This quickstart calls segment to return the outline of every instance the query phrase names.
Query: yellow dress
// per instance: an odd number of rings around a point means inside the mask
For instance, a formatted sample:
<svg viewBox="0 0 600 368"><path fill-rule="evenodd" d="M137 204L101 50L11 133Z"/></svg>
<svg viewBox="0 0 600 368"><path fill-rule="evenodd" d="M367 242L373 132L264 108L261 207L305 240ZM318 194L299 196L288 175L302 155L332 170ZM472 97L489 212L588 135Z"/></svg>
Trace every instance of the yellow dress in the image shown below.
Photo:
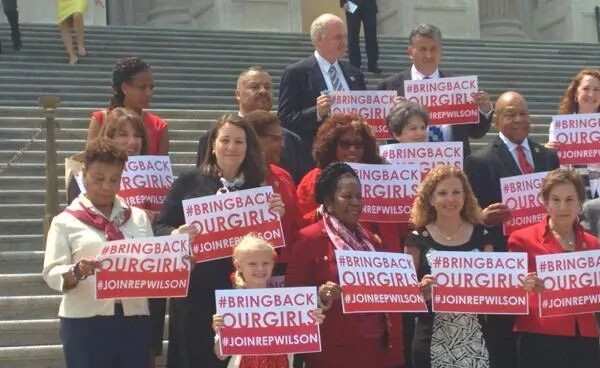
<svg viewBox="0 0 600 368"><path fill-rule="evenodd" d="M83 13L87 10L88 0L58 0L57 5L58 5L57 10L57 17L58 23L61 23L75 13Z"/></svg>

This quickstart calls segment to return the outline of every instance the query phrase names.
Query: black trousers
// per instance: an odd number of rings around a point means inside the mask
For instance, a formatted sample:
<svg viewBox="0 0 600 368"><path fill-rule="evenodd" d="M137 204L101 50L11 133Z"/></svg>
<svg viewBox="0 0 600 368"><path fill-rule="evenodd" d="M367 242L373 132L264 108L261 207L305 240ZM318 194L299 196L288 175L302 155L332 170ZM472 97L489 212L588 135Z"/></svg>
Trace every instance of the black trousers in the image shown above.
<svg viewBox="0 0 600 368"><path fill-rule="evenodd" d="M577 336L556 336L525 333L521 333L518 337L518 368L596 368L600 367L600 362L599 343L598 338L593 338Z"/></svg>
<svg viewBox="0 0 600 368"><path fill-rule="evenodd" d="M379 55L379 51L377 37L377 6L375 0L364 0L353 14L346 12L348 35L349 62L360 69L361 63L361 55L359 41L361 22L364 27L366 50L368 61L368 66L373 67L377 66Z"/></svg>
<svg viewBox="0 0 600 368"><path fill-rule="evenodd" d="M484 328L484 334L489 353L490 364L490 368L516 368L516 337L513 328L515 316L506 315L488 315Z"/></svg>
<svg viewBox="0 0 600 368"><path fill-rule="evenodd" d="M3 12L4 10L5 14L8 14L8 12L16 12L17 10L17 0L2 0Z"/></svg>

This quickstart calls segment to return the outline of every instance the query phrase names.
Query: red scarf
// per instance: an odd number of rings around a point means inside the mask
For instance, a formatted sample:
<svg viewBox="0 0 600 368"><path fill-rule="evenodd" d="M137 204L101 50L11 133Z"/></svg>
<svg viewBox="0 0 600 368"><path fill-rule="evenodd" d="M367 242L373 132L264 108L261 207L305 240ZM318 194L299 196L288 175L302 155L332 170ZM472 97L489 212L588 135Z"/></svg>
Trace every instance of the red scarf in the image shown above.
<svg viewBox="0 0 600 368"><path fill-rule="evenodd" d="M356 232L352 232L337 219L326 212L323 212L323 221L326 232L329 238L337 250L371 251L375 251L375 248L369 239L369 235L365 229L359 224L357 224Z"/></svg>
<svg viewBox="0 0 600 368"><path fill-rule="evenodd" d="M91 209L86 207L82 204L80 204L82 209L79 210L65 209L65 211L87 225L88 225L103 232L106 236L107 241L120 240L125 238L119 227L126 223L129 219L131 215L131 210L128 206L123 210L123 215L118 217L113 223L105 217L92 211Z"/></svg>
<svg viewBox="0 0 600 368"><path fill-rule="evenodd" d="M288 368L289 364L288 355L269 355L267 356L242 356L240 361L239 368Z"/></svg>

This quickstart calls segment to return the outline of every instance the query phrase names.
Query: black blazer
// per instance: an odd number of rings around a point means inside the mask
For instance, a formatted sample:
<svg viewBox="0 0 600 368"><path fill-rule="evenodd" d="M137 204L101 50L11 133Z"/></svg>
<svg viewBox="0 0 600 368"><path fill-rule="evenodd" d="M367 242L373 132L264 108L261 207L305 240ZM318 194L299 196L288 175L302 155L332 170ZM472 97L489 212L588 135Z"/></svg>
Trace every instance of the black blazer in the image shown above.
<svg viewBox="0 0 600 368"><path fill-rule="evenodd" d="M498 136L489 146L477 151L465 159L465 166L464 168L476 197L477 197L480 207L484 208L493 203L501 202L501 197L500 178L521 175L520 169L508 149L508 148L500 138ZM559 167L559 162L557 154L528 138L528 143L532 152L535 172L551 171ZM495 242L495 246L500 250L506 250L506 239L502 234L502 226L497 226L489 229Z"/></svg>
<svg viewBox="0 0 600 368"><path fill-rule="evenodd" d="M493 113L488 118L484 114L480 113L479 120L479 124L459 125L452 125L451 129L453 140L463 142L464 154L466 158L471 152L469 137L474 138L481 138L489 131ZM377 88L379 90L396 90L399 96L404 96L404 80L412 80L410 68L398 74L387 78L380 83ZM439 73L442 78L455 76L449 73L440 70Z"/></svg>
<svg viewBox="0 0 600 368"><path fill-rule="evenodd" d="M321 122L317 120L316 107L316 99L327 86L315 56L312 55L286 67L282 75L279 87L279 94L278 115L284 127L299 135L303 143L304 149L303 153L311 157L313 139ZM340 60L339 64L350 90L366 90L365 80L361 71L348 63Z"/></svg>

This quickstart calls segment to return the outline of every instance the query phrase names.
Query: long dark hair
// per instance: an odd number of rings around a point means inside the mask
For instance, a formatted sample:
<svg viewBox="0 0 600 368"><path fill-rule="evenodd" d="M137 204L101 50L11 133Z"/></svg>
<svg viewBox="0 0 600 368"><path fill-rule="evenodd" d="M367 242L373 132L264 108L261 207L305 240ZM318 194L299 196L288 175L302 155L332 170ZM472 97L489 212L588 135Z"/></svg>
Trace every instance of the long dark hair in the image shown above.
<svg viewBox="0 0 600 368"><path fill-rule="evenodd" d="M245 186L250 187L260 186L263 182L265 178L265 165L259 142L256 133L252 127L245 119L233 114L226 114L219 119L214 127L210 130L204 158L202 163L199 168L204 175L215 177L219 177L221 174L220 169L217 164L216 156L213 152L214 150L216 139L221 128L226 124L230 124L244 130L246 138L246 150L245 157L240 167L240 171L244 176Z"/></svg>
<svg viewBox="0 0 600 368"><path fill-rule="evenodd" d="M118 107L123 107L125 96L122 90L122 84L126 82L131 82L137 74L145 71L150 70L150 65L145 62L140 58L136 57L128 57L117 60L113 68L112 81L113 94L110 100L109 110Z"/></svg>

